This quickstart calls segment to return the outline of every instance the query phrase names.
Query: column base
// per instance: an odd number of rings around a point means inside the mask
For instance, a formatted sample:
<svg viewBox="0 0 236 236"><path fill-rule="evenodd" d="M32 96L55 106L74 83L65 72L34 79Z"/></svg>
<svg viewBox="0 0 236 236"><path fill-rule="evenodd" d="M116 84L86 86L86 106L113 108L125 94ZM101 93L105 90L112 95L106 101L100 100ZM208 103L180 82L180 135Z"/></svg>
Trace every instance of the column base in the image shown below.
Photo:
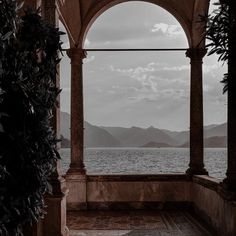
<svg viewBox="0 0 236 236"><path fill-rule="evenodd" d="M83 168L70 167L67 172L66 175L66 176L69 175L79 175L77 174L82 175L86 175L86 170L87 169Z"/></svg>
<svg viewBox="0 0 236 236"><path fill-rule="evenodd" d="M86 210L87 208L87 177L85 173L86 172L75 172L74 170L72 171L68 171L66 175L66 179L67 187L69 190L69 194L67 198L67 209L70 210Z"/></svg>
<svg viewBox="0 0 236 236"><path fill-rule="evenodd" d="M28 224L23 227L23 235L26 236L43 236L42 229L42 221L41 219L37 222L39 223L33 223L33 225Z"/></svg>
<svg viewBox="0 0 236 236"><path fill-rule="evenodd" d="M190 167L191 168L187 169L186 174L191 177L195 175L208 175L208 172L205 168L197 169Z"/></svg>
<svg viewBox="0 0 236 236"><path fill-rule="evenodd" d="M222 198L228 201L236 201L236 194L235 181L233 185L233 183L229 183L229 182L226 177L226 179L224 179L219 190L219 193Z"/></svg>
<svg viewBox="0 0 236 236"><path fill-rule="evenodd" d="M46 210L47 212L45 218L42 222L43 226L43 236L50 236L54 235L63 236L69 236L69 230L66 225L66 214L67 216L66 207L66 200L68 193L68 189L64 188L60 194L47 195L45 198L45 202L47 206Z"/></svg>
<svg viewBox="0 0 236 236"><path fill-rule="evenodd" d="M222 185L225 190L229 191L234 192L236 193L236 172L234 173L227 173L227 177L223 180Z"/></svg>

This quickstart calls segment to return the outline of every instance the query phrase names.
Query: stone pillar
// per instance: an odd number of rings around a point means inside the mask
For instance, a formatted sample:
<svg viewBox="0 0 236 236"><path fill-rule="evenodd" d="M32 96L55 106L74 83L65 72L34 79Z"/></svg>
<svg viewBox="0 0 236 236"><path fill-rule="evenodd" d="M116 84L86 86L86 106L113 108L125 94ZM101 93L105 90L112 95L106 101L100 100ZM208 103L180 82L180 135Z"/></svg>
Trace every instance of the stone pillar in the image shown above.
<svg viewBox="0 0 236 236"><path fill-rule="evenodd" d="M227 146L228 148L228 153L227 157L228 157L226 177L223 182L224 189L233 192L231 198L236 201L236 143L235 145L236 139L236 83L236 56L235 58L236 52L236 34L235 36L236 28L236 24L232 23L231 28L229 35L229 48L228 71L228 126L228 142ZM229 2L229 12L230 22L234 22L235 22L236 18L236 6L235 1Z"/></svg>
<svg viewBox="0 0 236 236"><path fill-rule="evenodd" d="M86 51L82 49L78 48L70 48L67 52L71 60L71 160L70 167L67 173L66 177L67 185L69 189L70 193L67 200L68 205L67 205L69 209L86 209L87 206L86 201L86 172L83 159L84 149L84 126L83 103L83 60L86 56Z"/></svg>
<svg viewBox="0 0 236 236"><path fill-rule="evenodd" d="M45 195L45 200L47 207L46 209L47 213L42 223L43 227L43 236L49 236L53 235L68 236L70 232L66 226L66 197L68 194L68 189L66 188L66 184L65 180L62 176L61 167L61 163L60 159L57 163L56 170L52 175L50 179L50 182L52 186L52 194ZM59 20L58 15L56 9L56 0L42 0L42 17L48 22L58 28ZM57 138L60 138L60 109L59 105L53 112L52 126L55 132L56 132ZM60 87L59 65L57 66L58 73L55 79L57 87ZM58 104L60 104L60 100L58 96Z"/></svg>
<svg viewBox="0 0 236 236"><path fill-rule="evenodd" d="M191 68L190 105L190 161L189 168L186 173L190 175L190 176L195 175L204 175L208 174L204 167L204 162L203 158L204 148L203 143L204 139L203 134L203 99L202 76L202 66L203 60L202 60L206 53L206 49L191 48L186 51L186 56L190 58Z"/></svg>

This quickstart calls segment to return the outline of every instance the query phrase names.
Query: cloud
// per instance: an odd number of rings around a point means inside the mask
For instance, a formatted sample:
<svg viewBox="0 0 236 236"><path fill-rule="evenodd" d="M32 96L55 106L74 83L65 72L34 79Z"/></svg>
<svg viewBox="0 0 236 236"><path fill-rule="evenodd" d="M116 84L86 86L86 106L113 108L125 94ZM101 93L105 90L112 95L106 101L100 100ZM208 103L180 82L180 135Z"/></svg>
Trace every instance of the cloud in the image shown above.
<svg viewBox="0 0 236 236"><path fill-rule="evenodd" d="M188 65L182 65L178 66L166 67L163 68L164 71L183 71L190 70L190 66Z"/></svg>
<svg viewBox="0 0 236 236"><path fill-rule="evenodd" d="M144 66L145 67L139 66L135 68L123 69L118 68L114 68L111 64L110 69L112 72L117 72L125 74L131 77L136 77L134 76L142 73L151 72L160 71L162 66L166 64L155 62L151 62Z"/></svg>
<svg viewBox="0 0 236 236"><path fill-rule="evenodd" d="M156 33L156 32L161 33L166 36L171 37L175 37L180 35L184 35L184 32L181 26L177 25L169 25L165 23L158 23L156 24L155 24L151 30L151 32Z"/></svg>
<svg viewBox="0 0 236 236"><path fill-rule="evenodd" d="M218 65L220 64L216 65L218 64L210 65L203 64L203 72L205 73L209 73L215 70L219 69L220 66Z"/></svg>
<svg viewBox="0 0 236 236"><path fill-rule="evenodd" d="M62 47L62 49L69 49L70 47L70 45L69 41L65 41L67 42L63 42Z"/></svg>
<svg viewBox="0 0 236 236"><path fill-rule="evenodd" d="M87 38L86 37L84 44L84 46L85 48L90 46L91 44L90 40Z"/></svg>
<svg viewBox="0 0 236 236"><path fill-rule="evenodd" d="M88 57L84 59L84 63L89 63L95 60L95 56L93 54L92 56L88 56Z"/></svg>
<svg viewBox="0 0 236 236"><path fill-rule="evenodd" d="M111 65L110 70L114 73L119 73L132 79L139 83L139 87L135 89L142 93L160 93L161 90L169 87L173 87L177 89L183 88L188 89L190 83L185 78L186 71L190 69L189 65L172 66L168 66L164 63L155 62L151 62L144 66L139 66L135 68L116 68Z"/></svg>
<svg viewBox="0 0 236 236"><path fill-rule="evenodd" d="M69 92L70 93L71 92L71 88L67 87L63 87L65 88L62 88L62 93L65 92Z"/></svg>

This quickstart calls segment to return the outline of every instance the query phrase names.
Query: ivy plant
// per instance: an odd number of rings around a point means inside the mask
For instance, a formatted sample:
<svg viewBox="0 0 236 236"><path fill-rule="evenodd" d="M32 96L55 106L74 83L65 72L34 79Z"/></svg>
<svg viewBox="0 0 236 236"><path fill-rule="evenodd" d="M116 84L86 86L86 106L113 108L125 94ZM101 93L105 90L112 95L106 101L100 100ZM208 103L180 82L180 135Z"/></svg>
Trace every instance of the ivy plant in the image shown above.
<svg viewBox="0 0 236 236"><path fill-rule="evenodd" d="M22 4L18 5L16 0L0 0L0 235L5 236L15 236L22 235L22 228L24 224L32 224L45 214L44 194L50 191L49 177L55 169L56 163L60 157L56 148L58 140L51 126L51 121L60 90L56 86L56 70L59 59L58 53L61 49L60 34L59 30L48 24L41 18L37 12L31 10L27 10L19 17L18 12Z"/></svg>

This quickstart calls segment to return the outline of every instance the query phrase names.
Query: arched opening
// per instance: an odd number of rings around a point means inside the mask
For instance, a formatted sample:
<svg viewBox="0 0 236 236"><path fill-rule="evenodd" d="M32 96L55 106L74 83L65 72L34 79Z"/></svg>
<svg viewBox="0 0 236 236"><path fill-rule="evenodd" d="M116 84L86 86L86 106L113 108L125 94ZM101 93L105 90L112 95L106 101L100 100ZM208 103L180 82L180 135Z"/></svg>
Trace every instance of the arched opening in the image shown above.
<svg viewBox="0 0 236 236"><path fill-rule="evenodd" d="M111 8L98 17L90 29L85 40L85 48L88 54L84 64L84 102L85 120L90 122L85 124L85 162L88 173L146 173L156 173L185 172L189 161L189 92L189 60L185 55L185 51L136 51L128 52L106 51L92 52L88 49L130 49L147 48L151 49L158 48L187 48L188 43L184 31L176 19L163 9L150 3L133 1L133 2L119 4Z"/></svg>
<svg viewBox="0 0 236 236"><path fill-rule="evenodd" d="M90 28L100 15L102 14L111 8L122 3L135 3L133 2L140 3L146 3L155 5L164 9L172 15L178 22L178 26L179 24L183 27L181 27L184 31L187 38L189 47L192 47L192 35L191 28L192 26L187 19L187 17L183 15L177 10L176 9L175 3L169 4L171 3L166 3L162 1L158 0L142 0L138 1L132 0L133 1L123 0L112 0L114 1L110 1L102 3L97 5L97 7L94 7L88 16L85 20L85 22L82 28L79 40L79 44L77 45L82 45L83 48L86 44L86 40L87 34L90 29Z"/></svg>

